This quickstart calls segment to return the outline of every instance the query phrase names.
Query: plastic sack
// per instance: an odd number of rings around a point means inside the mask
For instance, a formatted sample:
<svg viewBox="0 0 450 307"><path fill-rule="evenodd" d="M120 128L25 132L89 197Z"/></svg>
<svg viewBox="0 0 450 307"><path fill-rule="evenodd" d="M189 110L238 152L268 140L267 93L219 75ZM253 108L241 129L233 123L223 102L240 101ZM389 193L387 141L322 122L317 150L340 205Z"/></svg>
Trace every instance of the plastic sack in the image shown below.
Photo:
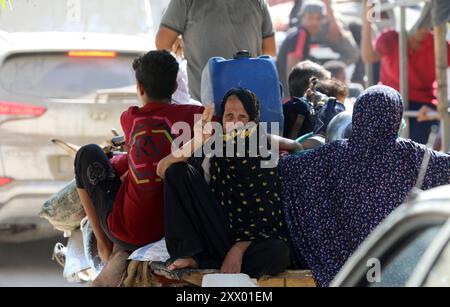
<svg viewBox="0 0 450 307"><path fill-rule="evenodd" d="M68 282L75 283L82 283L91 281L95 278L89 275L89 270L92 268L85 256L83 244L83 239L82 235L81 230L74 230L69 239L65 254L65 264L63 274L64 278L66 278Z"/></svg>
<svg viewBox="0 0 450 307"><path fill-rule="evenodd" d="M348 112L344 112L337 115L332 119L327 128L326 135L326 143L330 143L335 141L348 139L352 136L353 132L352 127L352 114Z"/></svg>
<svg viewBox="0 0 450 307"><path fill-rule="evenodd" d="M98 274L103 270L104 264L101 259L97 247L97 241L92 228L87 217L82 220L81 225L81 230L83 239L83 243L84 255L87 261L96 274Z"/></svg>
<svg viewBox="0 0 450 307"><path fill-rule="evenodd" d="M81 201L77 192L75 179L73 180L57 193L55 194L44 203L39 215L39 216L48 220L56 229L64 232L66 237L70 236L70 232L80 227L80 223L86 215Z"/></svg>
<svg viewBox="0 0 450 307"><path fill-rule="evenodd" d="M183 105L187 104L200 106L203 104L191 98L189 91L188 84L187 61L183 60L184 61L179 61L179 71L177 77L177 82L178 86L176 91L172 96L172 104Z"/></svg>
<svg viewBox="0 0 450 307"><path fill-rule="evenodd" d="M167 250L165 239L163 239L157 242L152 243L137 250L129 257L129 260L139 261L146 262L165 262L171 258Z"/></svg>

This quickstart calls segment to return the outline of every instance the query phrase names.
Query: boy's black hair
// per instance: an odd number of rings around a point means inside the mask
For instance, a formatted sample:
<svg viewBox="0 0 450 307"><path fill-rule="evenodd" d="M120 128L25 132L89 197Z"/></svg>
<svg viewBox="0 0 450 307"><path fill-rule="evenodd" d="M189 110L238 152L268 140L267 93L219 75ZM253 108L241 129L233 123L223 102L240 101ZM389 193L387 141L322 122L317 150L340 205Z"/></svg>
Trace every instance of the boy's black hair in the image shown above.
<svg viewBox="0 0 450 307"><path fill-rule="evenodd" d="M310 80L313 76L321 80L331 78L331 73L318 64L314 63L310 61L305 61L300 63L299 63L294 67L289 76L289 91L291 97L303 97L310 85Z"/></svg>
<svg viewBox="0 0 450 307"><path fill-rule="evenodd" d="M176 89L177 76L179 68L179 65L177 61L168 51L163 50L161 51L151 51L144 55L134 60L133 65L137 81L143 86L145 92L149 99L154 100L170 100Z"/></svg>

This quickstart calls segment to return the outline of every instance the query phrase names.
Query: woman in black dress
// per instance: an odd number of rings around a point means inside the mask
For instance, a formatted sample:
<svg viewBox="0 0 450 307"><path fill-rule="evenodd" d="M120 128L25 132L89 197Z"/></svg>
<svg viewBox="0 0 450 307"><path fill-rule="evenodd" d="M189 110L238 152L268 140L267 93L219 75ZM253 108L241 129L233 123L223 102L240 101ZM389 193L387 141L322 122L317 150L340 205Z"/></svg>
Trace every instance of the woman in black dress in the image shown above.
<svg viewBox="0 0 450 307"><path fill-rule="evenodd" d="M220 269L222 273L244 273L256 278L280 273L290 265L290 249L286 239L282 210L280 187L276 165L269 169L261 166L268 165L270 158L262 158L258 142L257 151L252 151L249 140L262 132L259 123L259 103L255 94L243 88L236 88L229 91L223 100L219 114L224 133L223 142L215 145L234 148L234 156L204 158L176 158L171 155L162 160L158 166L158 174L165 179L165 235L167 247L172 259L168 269L196 268ZM300 150L301 146L293 141L277 138L281 149L291 151ZM237 145L239 138L245 140L245 153L239 155ZM253 124L236 129L236 123ZM267 139L272 142L276 137L262 134ZM207 122L212 117L205 115Z"/></svg>

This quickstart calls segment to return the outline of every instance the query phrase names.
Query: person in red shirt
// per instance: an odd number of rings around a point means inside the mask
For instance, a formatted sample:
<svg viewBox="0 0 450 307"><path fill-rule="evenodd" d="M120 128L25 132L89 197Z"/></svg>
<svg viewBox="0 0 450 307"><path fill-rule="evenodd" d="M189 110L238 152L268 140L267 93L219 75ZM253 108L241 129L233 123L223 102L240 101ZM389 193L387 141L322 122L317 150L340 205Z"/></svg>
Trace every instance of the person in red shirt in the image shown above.
<svg viewBox="0 0 450 307"><path fill-rule="evenodd" d="M409 108L412 111L420 110L424 105L436 110L436 98L435 94L436 80L434 38L433 32L428 28L420 28L410 34L408 38ZM400 89L400 67L399 44L399 33L394 30L387 30L383 32L376 38L375 43L372 42L372 30L369 18L364 17L362 41L362 56L364 63L371 64L381 61L380 82L384 85L389 86L399 91ZM433 125L439 125L439 122L418 122L416 118L410 118L410 138L418 143L427 144L431 129ZM363 5L366 11L363 16L367 16L368 8L364 0ZM449 50L448 56L450 64L450 45L448 42Z"/></svg>
<svg viewBox="0 0 450 307"><path fill-rule="evenodd" d="M170 153L173 140L179 136L172 131L172 126L178 122L188 123L192 131L194 120L194 114L203 113L203 107L188 105L171 105L171 98L177 87L176 79L179 67L175 58L166 51L153 51L135 60L133 66L136 73L138 95L143 105L142 107L132 107L122 114L121 123L126 140L128 153L109 160L98 145L86 145L78 151L75 161L75 170L78 192L97 240L97 245L100 257L106 265L94 282L95 286L117 286L126 268L126 261L131 251L162 239L164 234L163 180L156 174L156 168L159 161Z"/></svg>

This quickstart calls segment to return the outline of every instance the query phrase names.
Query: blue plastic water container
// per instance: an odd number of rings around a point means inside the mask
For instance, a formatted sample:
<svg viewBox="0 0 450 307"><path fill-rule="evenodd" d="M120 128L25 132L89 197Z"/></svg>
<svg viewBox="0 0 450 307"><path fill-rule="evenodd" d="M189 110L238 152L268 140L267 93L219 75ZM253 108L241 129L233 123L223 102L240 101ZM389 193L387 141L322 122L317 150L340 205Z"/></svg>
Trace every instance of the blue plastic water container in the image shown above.
<svg viewBox="0 0 450 307"><path fill-rule="evenodd" d="M266 122L269 133L271 132L271 123L279 123L279 133L281 136L284 125L284 120L282 104L282 97L279 78L275 63L270 56L263 56L256 58L251 58L244 52L240 52L231 60L227 60L219 57L211 58L208 63L216 111L220 109L220 105L225 94L233 87L242 87L252 91L256 94L260 102L261 118L261 122Z"/></svg>

